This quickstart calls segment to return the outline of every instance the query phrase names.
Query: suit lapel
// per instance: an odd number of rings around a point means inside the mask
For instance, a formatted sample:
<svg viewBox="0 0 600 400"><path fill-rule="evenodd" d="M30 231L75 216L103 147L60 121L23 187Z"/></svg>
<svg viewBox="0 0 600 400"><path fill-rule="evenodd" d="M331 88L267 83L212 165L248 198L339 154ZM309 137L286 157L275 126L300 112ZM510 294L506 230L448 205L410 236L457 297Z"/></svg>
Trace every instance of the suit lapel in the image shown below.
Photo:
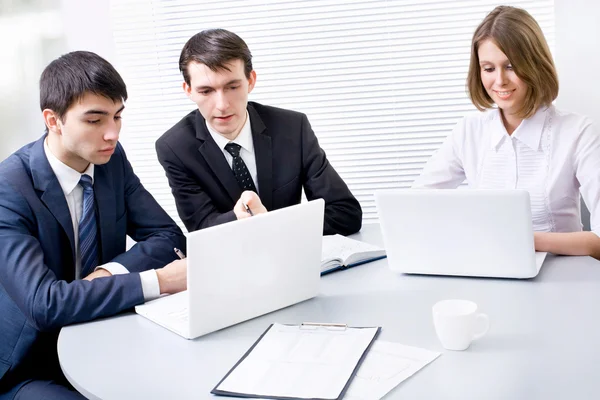
<svg viewBox="0 0 600 400"><path fill-rule="evenodd" d="M97 222L100 233L101 257L100 264L110 261L109 253L111 246L109 245L116 235L116 216L115 212L116 207L114 195L115 191L113 187L112 177L107 170L107 165L96 165L94 171L94 193L97 209Z"/></svg>
<svg viewBox="0 0 600 400"><path fill-rule="evenodd" d="M207 129L205 120L199 112L197 112L195 123L196 138L203 142L198 149L213 172L217 176L218 180L228 193L234 203L238 200L241 194L241 189L227 161L223 155L221 150L214 141Z"/></svg>
<svg viewBox="0 0 600 400"><path fill-rule="evenodd" d="M33 183L35 189L42 192L41 196L41 200L59 223L65 232L69 240L72 253L72 259L75 260L75 254L74 235L72 221L70 213L63 190L46 157L44 150L44 141L47 135L45 135L32 145L30 153L30 164Z"/></svg>
<svg viewBox="0 0 600 400"><path fill-rule="evenodd" d="M257 175L260 199L267 210L272 210L272 194L273 188L272 177L272 146L271 137L266 134L266 128L261 118L251 104L248 104L248 110L250 118L257 170Z"/></svg>

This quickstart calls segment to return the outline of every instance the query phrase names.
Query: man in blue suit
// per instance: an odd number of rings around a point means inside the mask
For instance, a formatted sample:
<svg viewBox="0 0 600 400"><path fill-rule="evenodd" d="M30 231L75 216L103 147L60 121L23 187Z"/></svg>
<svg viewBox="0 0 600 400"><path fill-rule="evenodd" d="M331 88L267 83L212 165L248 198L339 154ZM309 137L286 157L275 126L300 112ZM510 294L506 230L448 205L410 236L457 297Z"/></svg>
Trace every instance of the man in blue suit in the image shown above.
<svg viewBox="0 0 600 400"><path fill-rule="evenodd" d="M79 399L83 397L69 386L59 367L56 348L58 332L62 326L113 315L165 293L174 293L186 289L186 260L175 260L174 247L184 248L185 239L179 228L144 188L134 173L118 140L124 103L127 98L126 85L111 64L91 52L73 52L60 57L47 66L40 79L40 103L47 131L43 137L17 151L0 164L0 325L0 399ZM138 242L126 252L126 234Z"/></svg>

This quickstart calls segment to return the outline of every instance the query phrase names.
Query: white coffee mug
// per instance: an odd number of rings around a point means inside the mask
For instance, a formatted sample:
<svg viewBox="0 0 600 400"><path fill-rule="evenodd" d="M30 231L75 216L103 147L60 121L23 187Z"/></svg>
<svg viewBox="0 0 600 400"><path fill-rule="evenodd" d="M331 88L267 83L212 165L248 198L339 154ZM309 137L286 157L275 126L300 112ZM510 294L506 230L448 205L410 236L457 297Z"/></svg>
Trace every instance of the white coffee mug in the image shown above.
<svg viewBox="0 0 600 400"><path fill-rule="evenodd" d="M473 340L483 337L489 329L489 317L485 314L478 312L477 304L471 301L455 299L438 301L432 308L433 314L433 320L436 333L443 347L449 350L463 350L467 349Z"/></svg>

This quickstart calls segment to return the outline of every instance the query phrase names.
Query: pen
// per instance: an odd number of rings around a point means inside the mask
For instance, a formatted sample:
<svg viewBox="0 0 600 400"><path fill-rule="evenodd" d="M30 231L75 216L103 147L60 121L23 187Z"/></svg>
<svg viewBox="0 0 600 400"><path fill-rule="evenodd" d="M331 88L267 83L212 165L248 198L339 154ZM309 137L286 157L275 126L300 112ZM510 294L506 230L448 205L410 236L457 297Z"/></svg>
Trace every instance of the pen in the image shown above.
<svg viewBox="0 0 600 400"><path fill-rule="evenodd" d="M305 326L325 327L345 328L347 327L347 325L342 323L322 323L308 322L304 322L300 325Z"/></svg>
<svg viewBox="0 0 600 400"><path fill-rule="evenodd" d="M184 253L183 255L183 252L177 248L174 248L174 251L180 259L185 259L186 257Z"/></svg>
<svg viewBox="0 0 600 400"><path fill-rule="evenodd" d="M345 330L347 329L347 325L342 323L320 323L308 322L304 322L300 325L300 329L313 329L324 328L330 330Z"/></svg>
<svg viewBox="0 0 600 400"><path fill-rule="evenodd" d="M251 216L253 216L253 212L251 210L245 202L242 202L243 206L244 206L247 213Z"/></svg>

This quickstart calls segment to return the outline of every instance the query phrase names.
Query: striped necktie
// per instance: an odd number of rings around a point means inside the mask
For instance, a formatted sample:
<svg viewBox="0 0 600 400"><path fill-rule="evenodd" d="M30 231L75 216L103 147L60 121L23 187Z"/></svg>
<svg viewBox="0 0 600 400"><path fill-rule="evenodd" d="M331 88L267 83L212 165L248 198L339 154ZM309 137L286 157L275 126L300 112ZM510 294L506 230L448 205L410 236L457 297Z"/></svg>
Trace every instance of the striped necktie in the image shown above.
<svg viewBox="0 0 600 400"><path fill-rule="evenodd" d="M81 264L81 277L83 278L93 272L98 263L97 223L96 223L94 195L92 178L88 175L83 174L79 182L83 189L83 197L82 214L79 223L79 245Z"/></svg>

